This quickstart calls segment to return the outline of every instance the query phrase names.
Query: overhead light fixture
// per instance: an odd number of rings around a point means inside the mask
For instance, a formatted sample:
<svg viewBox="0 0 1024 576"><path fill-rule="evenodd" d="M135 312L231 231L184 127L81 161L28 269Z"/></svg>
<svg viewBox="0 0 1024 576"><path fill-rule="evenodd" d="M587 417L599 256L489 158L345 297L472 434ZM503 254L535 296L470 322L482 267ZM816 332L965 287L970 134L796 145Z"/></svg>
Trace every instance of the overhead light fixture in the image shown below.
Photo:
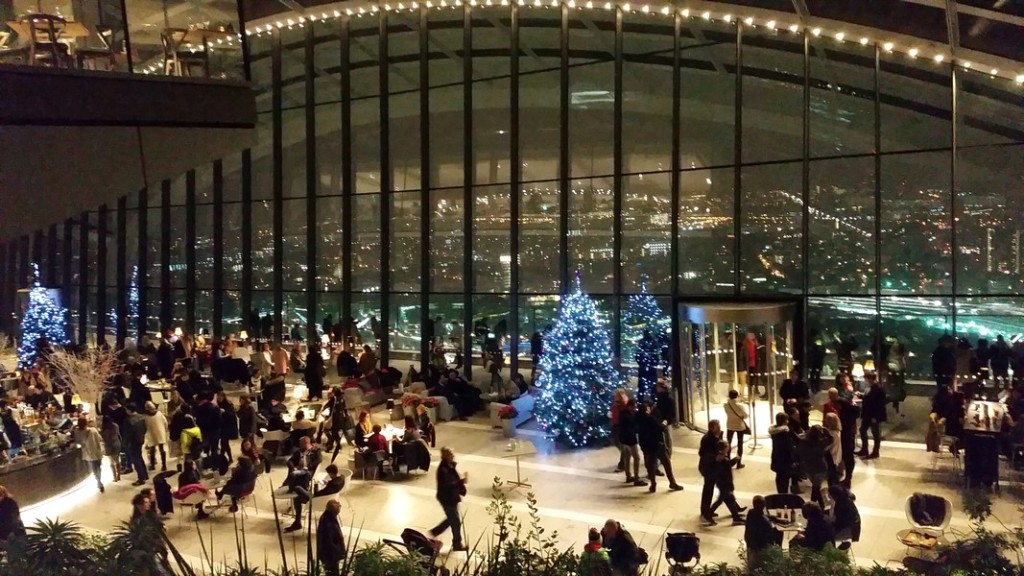
<svg viewBox="0 0 1024 576"><path fill-rule="evenodd" d="M886 42L883 46L884 50L888 52L890 52L894 49L894 44L891 42Z"/></svg>
<svg viewBox="0 0 1024 576"><path fill-rule="evenodd" d="M796 24L794 24L790 26L789 29L792 33L794 33L798 32L799 28L800 27Z"/></svg>
<svg viewBox="0 0 1024 576"><path fill-rule="evenodd" d="M836 40L842 42L845 36L846 35L842 32L840 32L835 35Z"/></svg>
<svg viewBox="0 0 1024 576"><path fill-rule="evenodd" d="M862 37L860 40L860 44L865 46L869 43L869 39L866 37Z"/></svg>
<svg viewBox="0 0 1024 576"><path fill-rule="evenodd" d="M912 48L908 51L908 55L912 58L916 58L919 52L917 48Z"/></svg>
<svg viewBox="0 0 1024 576"><path fill-rule="evenodd" d="M670 7L666 5L667 6L664 6L662 10L661 9L662 14L667 16L668 15L672 12L671 11Z"/></svg>
<svg viewBox="0 0 1024 576"><path fill-rule="evenodd" d="M642 6L641 11L646 14L649 13L650 8L648 4L647 6L646 4Z"/></svg>
<svg viewBox="0 0 1024 576"><path fill-rule="evenodd" d="M992 68L990 72L990 74L994 76L994 75L998 74L998 69L994 68Z"/></svg>
<svg viewBox="0 0 1024 576"><path fill-rule="evenodd" d="M821 29L819 28L815 28L812 30L812 34L816 37L820 35L821 31Z"/></svg>
<svg viewBox="0 0 1024 576"><path fill-rule="evenodd" d="M936 54L934 58L935 62L940 63L944 61L944 55L940 54Z"/></svg>
<svg viewBox="0 0 1024 576"><path fill-rule="evenodd" d="M622 5L622 8L623 12L628 12L630 11L630 7L629 3L626 3Z"/></svg>
<svg viewBox="0 0 1024 576"><path fill-rule="evenodd" d="M966 61L962 63L962 65L965 69L969 69L972 67L972 63L968 61Z"/></svg>
<svg viewBox="0 0 1024 576"><path fill-rule="evenodd" d="M1018 84L1024 84L1024 74L1018 74L1015 79Z"/></svg>
<svg viewBox="0 0 1024 576"><path fill-rule="evenodd" d="M711 19L711 15L709 11L705 11L702 15L703 19L705 20L709 20Z"/></svg>
<svg viewBox="0 0 1024 576"><path fill-rule="evenodd" d="M687 8L686 8L682 10L682 16L688 18L690 15L690 10Z"/></svg>
<svg viewBox="0 0 1024 576"><path fill-rule="evenodd" d="M774 20L771 20L766 23L767 28L773 30L775 29L776 23Z"/></svg>
<svg viewBox="0 0 1024 576"><path fill-rule="evenodd" d="M751 26L753 25L754 20L752 17L748 17L744 21L746 25Z"/></svg>
<svg viewBox="0 0 1024 576"><path fill-rule="evenodd" d="M726 22L731 22L732 20L732 15L730 14L726 14L723 19Z"/></svg>

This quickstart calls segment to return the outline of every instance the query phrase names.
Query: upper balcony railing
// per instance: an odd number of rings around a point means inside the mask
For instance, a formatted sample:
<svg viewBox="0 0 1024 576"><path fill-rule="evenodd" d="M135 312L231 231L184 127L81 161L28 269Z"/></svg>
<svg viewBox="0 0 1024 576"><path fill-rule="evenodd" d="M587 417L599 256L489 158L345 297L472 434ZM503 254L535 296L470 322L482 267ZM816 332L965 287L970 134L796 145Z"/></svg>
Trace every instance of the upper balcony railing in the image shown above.
<svg viewBox="0 0 1024 576"><path fill-rule="evenodd" d="M237 0L0 0L0 63L80 70L97 70L183 77L246 79L243 37Z"/></svg>

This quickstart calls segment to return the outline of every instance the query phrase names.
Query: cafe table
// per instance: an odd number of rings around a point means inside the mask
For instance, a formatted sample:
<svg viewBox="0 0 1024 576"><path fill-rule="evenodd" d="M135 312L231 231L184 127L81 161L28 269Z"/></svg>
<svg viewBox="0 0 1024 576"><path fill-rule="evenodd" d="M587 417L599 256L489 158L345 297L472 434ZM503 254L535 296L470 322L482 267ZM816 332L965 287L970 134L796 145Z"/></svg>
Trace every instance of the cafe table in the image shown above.
<svg viewBox="0 0 1024 576"><path fill-rule="evenodd" d="M514 458L516 465L516 480L506 480L507 484L516 488L529 488L533 486L526 480L521 477L520 462L520 457L536 455L538 452L533 442L525 441L521 443L517 440L513 440L508 444L507 453L502 455L502 458Z"/></svg>

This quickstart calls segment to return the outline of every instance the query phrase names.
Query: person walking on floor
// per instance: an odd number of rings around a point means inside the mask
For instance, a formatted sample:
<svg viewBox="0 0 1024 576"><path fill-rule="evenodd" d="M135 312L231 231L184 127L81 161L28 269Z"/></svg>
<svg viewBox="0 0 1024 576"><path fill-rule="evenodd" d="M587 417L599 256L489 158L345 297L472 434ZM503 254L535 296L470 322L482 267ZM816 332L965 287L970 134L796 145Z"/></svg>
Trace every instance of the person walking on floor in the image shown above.
<svg viewBox="0 0 1024 576"><path fill-rule="evenodd" d="M727 422L727 443L731 446L734 435L737 436L737 457L735 460L737 469L745 468L742 463L744 436L751 433L746 421L748 414L747 410L739 400L739 395L737 390L730 390L728 399L725 405L725 409Z"/></svg>
<svg viewBox="0 0 1024 576"><path fill-rule="evenodd" d="M797 488L795 442L789 426L789 417L781 412L775 415L775 425L769 428L769 434L772 444L770 468L775 474L776 493L785 494L789 492L791 485L795 492Z"/></svg>
<svg viewBox="0 0 1024 576"><path fill-rule="evenodd" d="M137 475L137 479L132 486L140 486L146 483L149 478L142 452L145 441L146 431L146 423L145 418L130 407L124 429L122 431L122 441L130 462Z"/></svg>
<svg viewBox="0 0 1024 576"><path fill-rule="evenodd" d="M450 528L452 529L453 536L452 551L464 551L469 550L462 541L461 520L459 513L458 504L466 493L466 484L468 480L468 474L459 475L456 469L456 464L453 451L447 447L443 447L441 451L441 461L437 470L437 489L436 496L445 514L445 519L429 531L430 535L435 538Z"/></svg>
<svg viewBox="0 0 1024 576"><path fill-rule="evenodd" d="M327 504L325 510L321 515L318 522L316 534L317 550L317 558L323 567L325 576L339 576L339 565L347 556L347 551L343 534L340 524L340 514L341 506L338 500L332 499Z"/></svg>
<svg viewBox="0 0 1024 576"><path fill-rule="evenodd" d="M738 459L730 458L728 442L719 440L717 447L717 453L713 469L715 484L719 492L719 496L709 509L710 515L713 518L718 507L724 503L729 511L734 525L744 524L745 520L741 514L747 508L739 506L734 495L734 485L732 469Z"/></svg>
<svg viewBox="0 0 1024 576"><path fill-rule="evenodd" d="M640 448L643 453L644 461L650 485L649 491L652 493L656 491L656 481L659 462L664 468L665 474L669 481L669 489L675 491L684 489L675 480L668 451L666 439L668 432L666 425L655 417L652 403L645 403L637 420L638 440Z"/></svg>
<svg viewBox="0 0 1024 576"><path fill-rule="evenodd" d="M861 422L860 427L861 449L857 455L868 460L878 458L881 440L881 434L880 425L887 420L886 400L888 399L877 378L872 381L869 389L863 398L861 410ZM868 450L868 432L870 428L873 440L873 448L869 454Z"/></svg>
<svg viewBox="0 0 1024 576"><path fill-rule="evenodd" d="M120 481L120 458L122 450L122 443L119 428L110 416L102 416L101 429L100 433L103 441L105 455L109 458L114 482Z"/></svg>
<svg viewBox="0 0 1024 576"><path fill-rule="evenodd" d="M82 456L82 460L87 463L95 478L100 492L104 493L104 488L101 477L101 466L104 453L104 447L102 438L98 430L94 427L89 425L88 419L84 416L78 419L77 426L73 434L74 440L81 448Z"/></svg>
<svg viewBox="0 0 1024 576"><path fill-rule="evenodd" d="M639 478L640 456L638 441L637 411L635 401L631 399L619 413L619 441L621 448L623 463L626 475L626 483L631 483L635 486L644 486L648 484ZM632 476L629 472L632 461Z"/></svg>
<svg viewBox="0 0 1024 576"><path fill-rule="evenodd" d="M146 402L145 407L145 422L146 426L145 443L148 453L150 470L156 470L156 453L159 449L161 463L161 472L167 472L166 462L167 458L166 447L168 439L168 423L166 417L157 408L153 402Z"/></svg>
<svg viewBox="0 0 1024 576"><path fill-rule="evenodd" d="M715 485L715 462L718 452L717 445L721 438L721 429L719 420L710 420L708 424L708 431L701 439L699 447L699 457L698 470L703 478L703 484L700 505L700 515L707 523L712 525L716 524L711 508Z"/></svg>
<svg viewBox="0 0 1024 576"><path fill-rule="evenodd" d="M619 453L619 459L615 469L615 473L619 473L626 470L621 445L619 442L619 417L622 410L628 403L628 397L626 391L621 388L614 390L612 403L610 408L611 430L611 435L612 443Z"/></svg>

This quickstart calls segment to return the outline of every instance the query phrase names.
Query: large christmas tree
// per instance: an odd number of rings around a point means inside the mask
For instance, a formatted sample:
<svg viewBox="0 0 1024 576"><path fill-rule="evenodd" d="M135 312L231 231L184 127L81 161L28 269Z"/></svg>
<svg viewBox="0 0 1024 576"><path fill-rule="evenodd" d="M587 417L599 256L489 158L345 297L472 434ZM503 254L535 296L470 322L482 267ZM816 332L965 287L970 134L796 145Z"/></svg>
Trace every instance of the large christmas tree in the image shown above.
<svg viewBox="0 0 1024 576"><path fill-rule="evenodd" d="M614 366L608 332L593 302L581 289L578 273L573 291L563 298L558 320L544 339L544 354L540 364L540 373L537 384L541 391L535 406L534 415L548 434L556 440L576 446L585 446L610 436L610 408L614 390L622 385L622 378Z"/></svg>
<svg viewBox="0 0 1024 576"><path fill-rule="evenodd" d="M21 338L18 348L18 369L26 369L35 366L41 340L52 346L57 345L64 346L69 343L67 335L66 322L67 313L64 307L59 305L40 284L38 264L33 263L34 272L33 285L29 292L29 301L21 325Z"/></svg>

